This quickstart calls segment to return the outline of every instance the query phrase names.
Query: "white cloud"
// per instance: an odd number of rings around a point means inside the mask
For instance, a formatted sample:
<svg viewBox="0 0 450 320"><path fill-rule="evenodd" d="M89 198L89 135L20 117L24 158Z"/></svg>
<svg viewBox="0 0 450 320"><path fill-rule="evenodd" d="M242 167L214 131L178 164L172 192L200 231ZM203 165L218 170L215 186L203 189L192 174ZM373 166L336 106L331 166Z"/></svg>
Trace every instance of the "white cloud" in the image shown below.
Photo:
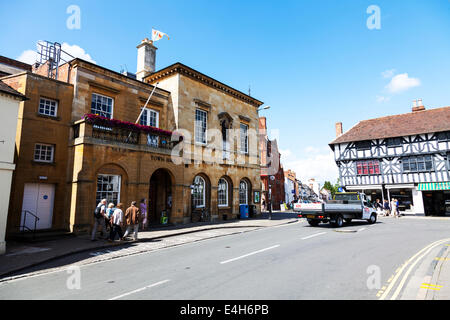
<svg viewBox="0 0 450 320"><path fill-rule="evenodd" d="M395 69L389 69L391 70L387 70L381 73L381 74L383 77L384 78L392 78L394 75L396 71Z"/></svg>
<svg viewBox="0 0 450 320"><path fill-rule="evenodd" d="M37 61L38 57L38 53L36 51L32 50L26 50L16 59L19 61L29 64L33 64Z"/></svg>
<svg viewBox="0 0 450 320"><path fill-rule="evenodd" d="M77 45L71 45L65 42L61 45L61 49L71 55L72 57L62 53L61 58L67 61L71 61L73 57L82 59L95 64L97 63L92 58L84 49ZM32 64L39 60L39 56L38 52L39 50L39 46L37 46L36 50L26 50L16 59L29 64Z"/></svg>
<svg viewBox="0 0 450 320"><path fill-rule="evenodd" d="M386 87L390 93L397 93L402 92L414 87L420 86L420 80L417 78L410 78L407 73L402 73L404 74L399 74L393 77L390 82Z"/></svg>
<svg viewBox="0 0 450 320"><path fill-rule="evenodd" d="M297 157L289 150L288 152L282 153L281 159L284 170L290 169L296 172L297 179L305 183L311 178L315 178L322 186L325 180L326 181L336 182L339 175L337 166L334 160L334 155L332 151L329 147L325 147L321 148L313 146L305 147L301 157ZM285 156L285 154L289 154L289 156Z"/></svg>
<svg viewBox="0 0 450 320"><path fill-rule="evenodd" d="M378 96L377 94L376 98L377 102L382 103L390 101L390 97L382 96Z"/></svg>
<svg viewBox="0 0 450 320"><path fill-rule="evenodd" d="M77 45L70 45L67 43L63 43L61 47L63 51L64 51L76 58L79 58L95 64L97 63L95 62L89 54L85 52L85 50Z"/></svg>

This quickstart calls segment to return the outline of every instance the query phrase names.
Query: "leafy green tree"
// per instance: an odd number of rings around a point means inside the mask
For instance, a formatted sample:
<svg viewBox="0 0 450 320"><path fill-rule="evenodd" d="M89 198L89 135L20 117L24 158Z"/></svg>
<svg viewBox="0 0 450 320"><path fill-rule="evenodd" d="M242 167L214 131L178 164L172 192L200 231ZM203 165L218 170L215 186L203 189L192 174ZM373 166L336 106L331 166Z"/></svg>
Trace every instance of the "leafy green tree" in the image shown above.
<svg viewBox="0 0 450 320"><path fill-rule="evenodd" d="M325 181L323 187L323 189L325 189L331 192L332 196L333 196L338 192L340 185L340 179L338 179L336 183L336 184L333 185L330 181Z"/></svg>

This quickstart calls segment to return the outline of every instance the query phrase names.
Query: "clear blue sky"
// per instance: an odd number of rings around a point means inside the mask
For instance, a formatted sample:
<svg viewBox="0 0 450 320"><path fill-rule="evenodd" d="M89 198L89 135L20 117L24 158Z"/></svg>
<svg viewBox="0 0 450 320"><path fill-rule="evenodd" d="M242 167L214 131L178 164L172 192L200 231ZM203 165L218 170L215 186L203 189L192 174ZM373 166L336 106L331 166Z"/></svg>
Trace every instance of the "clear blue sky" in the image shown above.
<svg viewBox="0 0 450 320"><path fill-rule="evenodd" d="M144 37L149 37L152 27L167 33L171 37L157 42L157 69L162 68L178 61L244 92L251 86L251 94L273 108L261 114L268 117L269 128L280 130L279 142L286 168L295 169L300 177L316 176L319 180L336 179L333 163L327 160L327 145L335 136L334 122L343 121L345 131L361 120L385 115L409 112L412 99L422 98L426 107L450 106L450 0L340 1L257 1L253 0L239 1L132 1L2 1L0 16L2 31L0 35L0 55L17 59L25 50L34 49L36 40L47 40L81 46L99 65L118 71L125 65L131 73L136 71L136 46ZM81 30L70 30L66 27L67 7L73 3L81 8ZM370 15L365 11L372 3L381 9L381 30L370 30L365 23ZM408 77L399 77L397 85L403 86L401 80L407 81L403 91L390 91L387 86L395 76L408 73ZM382 72L394 70L384 77Z"/></svg>

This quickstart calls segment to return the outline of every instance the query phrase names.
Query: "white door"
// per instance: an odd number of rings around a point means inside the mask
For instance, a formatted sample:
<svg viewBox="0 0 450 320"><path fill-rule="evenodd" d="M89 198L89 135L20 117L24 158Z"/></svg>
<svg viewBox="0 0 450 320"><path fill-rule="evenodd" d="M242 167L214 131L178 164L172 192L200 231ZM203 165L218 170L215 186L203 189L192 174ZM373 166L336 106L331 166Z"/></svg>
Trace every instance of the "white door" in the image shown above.
<svg viewBox="0 0 450 320"><path fill-rule="evenodd" d="M52 219L54 200L55 186L52 184L25 184L24 191L22 209L21 226L24 225L33 231L35 224L35 218L29 214L27 214L25 219L25 211L28 211L37 216L39 220L36 225L36 229L50 229L52 226ZM24 224L24 218L26 223Z"/></svg>

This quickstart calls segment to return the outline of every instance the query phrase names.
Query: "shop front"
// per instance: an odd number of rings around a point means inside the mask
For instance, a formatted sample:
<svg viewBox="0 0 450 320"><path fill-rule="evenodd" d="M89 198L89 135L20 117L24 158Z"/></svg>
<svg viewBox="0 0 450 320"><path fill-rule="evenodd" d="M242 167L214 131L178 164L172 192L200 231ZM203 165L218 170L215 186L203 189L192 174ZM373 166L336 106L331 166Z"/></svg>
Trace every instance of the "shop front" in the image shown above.
<svg viewBox="0 0 450 320"><path fill-rule="evenodd" d="M382 204L384 202L385 196L383 192L382 185L362 185L358 186L347 186L345 189L350 192L361 192L366 194L368 198L371 202L376 202L376 199L379 199Z"/></svg>
<svg viewBox="0 0 450 320"><path fill-rule="evenodd" d="M416 189L414 184L397 184L395 185L386 185L385 187L387 191L388 199L389 203L393 199L398 200L398 207L399 211L403 213L410 214L417 213L418 208L420 208L420 203L415 203L414 198L415 189Z"/></svg>
<svg viewBox="0 0 450 320"><path fill-rule="evenodd" d="M441 182L437 183L420 183L417 189L422 192L424 205L425 215L430 216L441 216L450 215L450 182Z"/></svg>

